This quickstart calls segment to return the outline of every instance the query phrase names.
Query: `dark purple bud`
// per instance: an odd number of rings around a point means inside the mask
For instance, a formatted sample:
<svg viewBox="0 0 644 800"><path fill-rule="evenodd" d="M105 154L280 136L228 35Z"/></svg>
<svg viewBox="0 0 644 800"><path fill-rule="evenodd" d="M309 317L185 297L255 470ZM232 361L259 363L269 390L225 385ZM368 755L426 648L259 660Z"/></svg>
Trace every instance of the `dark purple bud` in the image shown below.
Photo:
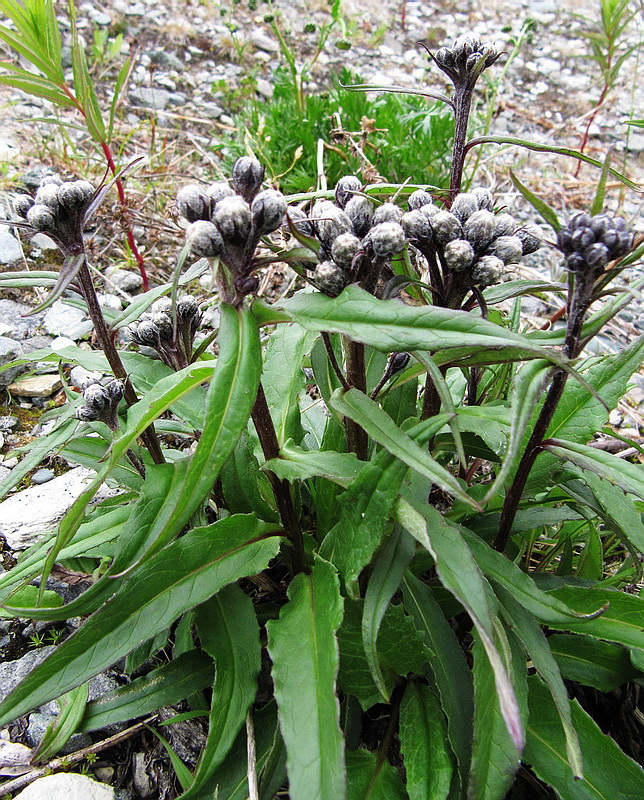
<svg viewBox="0 0 644 800"><path fill-rule="evenodd" d="M609 262L609 252L607 247L601 243L593 243L584 250L583 255L589 267L596 269L602 268Z"/></svg>
<svg viewBox="0 0 644 800"><path fill-rule="evenodd" d="M149 320L143 320L136 326L130 326L130 334L133 340L138 344L153 347L157 346L159 338L158 330L155 324Z"/></svg>
<svg viewBox="0 0 644 800"><path fill-rule="evenodd" d="M109 407L111 399L107 389L99 384L91 384L83 391L83 398L86 405L87 406L97 412L100 412Z"/></svg>
<svg viewBox="0 0 644 800"><path fill-rule="evenodd" d="M221 234L218 228L211 222L199 220L191 224L186 233L186 240L193 254L202 257L212 257L220 255L224 249L224 242Z"/></svg>
<svg viewBox="0 0 644 800"><path fill-rule="evenodd" d="M538 229L527 228L519 228L514 235L519 238L522 244L522 253L524 256L535 252L541 248L541 241L538 234Z"/></svg>
<svg viewBox="0 0 644 800"><path fill-rule="evenodd" d="M177 299L177 316L181 319L191 319L199 313L198 305L195 299L190 295L184 295Z"/></svg>
<svg viewBox="0 0 644 800"><path fill-rule="evenodd" d="M257 194L252 202L251 209L253 224L257 233L264 235L272 232L280 226L284 218L287 206L284 198L281 192L271 189L267 189Z"/></svg>
<svg viewBox="0 0 644 800"><path fill-rule="evenodd" d="M210 199L211 207L211 215L215 212L217 204L226 197L230 197L236 195L234 190L226 181L220 181L212 184L205 190Z"/></svg>
<svg viewBox="0 0 644 800"><path fill-rule="evenodd" d="M347 202L344 210L352 225L353 231L358 237L363 238L371 228L374 211L372 201L363 196L355 196Z"/></svg>
<svg viewBox="0 0 644 800"><path fill-rule="evenodd" d="M234 196L222 199L218 204L214 215L213 221L218 228L224 240L232 244L237 245L244 243L250 234L252 221L250 206L241 196Z"/></svg>
<svg viewBox="0 0 644 800"><path fill-rule="evenodd" d="M362 185L359 179L355 176L344 176L337 182L335 189L335 199L336 203L340 208L344 209L348 201L353 197L356 192L360 192L362 189Z"/></svg>
<svg viewBox="0 0 644 800"><path fill-rule="evenodd" d="M346 270L350 269L354 258L361 249L362 245L361 241L353 233L344 233L337 237L333 242L331 249L332 260L339 266Z"/></svg>
<svg viewBox="0 0 644 800"><path fill-rule="evenodd" d="M492 240L494 236L495 220L493 213L487 210L481 209L470 216L464 225L465 238L470 241L477 252L485 250Z"/></svg>
<svg viewBox="0 0 644 800"><path fill-rule="evenodd" d="M209 195L201 186L195 185L189 185L182 188L177 195L176 202L178 212L189 222L193 223L199 220L210 220L211 207L211 203Z"/></svg>
<svg viewBox="0 0 644 800"><path fill-rule="evenodd" d="M393 355L389 368L392 376L406 367L410 360L410 354L406 352L401 352Z"/></svg>
<svg viewBox="0 0 644 800"><path fill-rule="evenodd" d="M83 180L64 182L58 189L57 198L59 203L66 211L71 212L78 211L89 205L95 194L95 190L91 183Z"/></svg>
<svg viewBox="0 0 644 800"><path fill-rule="evenodd" d="M243 156L238 159L233 166L232 171L232 179L233 189L249 203L259 191L264 180L265 170L261 163L253 156Z"/></svg>
<svg viewBox="0 0 644 800"><path fill-rule="evenodd" d="M124 392L124 385L120 380L114 379L107 384L105 388L110 398L113 403L118 403L122 399Z"/></svg>
<svg viewBox="0 0 644 800"><path fill-rule="evenodd" d="M307 236L313 236L314 232L313 223L302 209L293 206L287 208L287 215L296 230ZM288 222L285 220L281 226L288 232L289 230Z"/></svg>

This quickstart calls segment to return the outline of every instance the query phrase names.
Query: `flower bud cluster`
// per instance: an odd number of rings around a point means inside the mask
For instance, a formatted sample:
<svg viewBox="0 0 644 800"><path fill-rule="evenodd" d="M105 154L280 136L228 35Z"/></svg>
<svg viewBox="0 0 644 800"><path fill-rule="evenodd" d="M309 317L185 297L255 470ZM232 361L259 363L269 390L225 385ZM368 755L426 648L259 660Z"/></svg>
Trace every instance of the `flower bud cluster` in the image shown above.
<svg viewBox="0 0 644 800"><path fill-rule="evenodd" d="M446 275L457 273L464 288L478 286L483 288L502 281L505 267L518 263L523 256L536 251L540 246L539 238L528 228L521 226L507 213L494 214L494 198L488 189L477 187L471 191L457 194L449 211L435 205L430 195L423 191L414 192L409 198L409 211L400 219L407 238L430 260L435 252Z"/></svg>
<svg viewBox="0 0 644 800"><path fill-rule="evenodd" d="M335 297L350 281L365 278L365 285L375 284L383 266L402 251L406 243L405 233L400 223L403 213L402 209L389 201L376 207L372 200L361 194L362 184L356 176L345 176L339 180L335 188L335 202L328 200L320 200L315 203L311 211L309 220L310 232L302 230L316 237L321 245L319 256L320 262L315 269L313 280L321 291ZM296 209L288 209L292 222L304 215ZM298 226L306 223L298 221Z"/></svg>
<svg viewBox="0 0 644 800"><path fill-rule="evenodd" d="M257 281L247 281L253 269L253 258L260 238L273 232L282 224L286 211L286 203L282 193L273 189L261 190L265 170L256 158L247 156L237 159L232 170L232 185L225 181L219 181L208 187L189 185L182 188L177 195L176 204L179 212L189 223L186 233L186 241L195 257L218 257L230 275L229 285L219 285L224 300L233 301L231 294L242 294Z"/></svg>
<svg viewBox="0 0 644 800"><path fill-rule="evenodd" d="M112 430L116 430L118 426L118 416L117 411L118 405L124 394L124 386L120 380L113 379L104 386L97 381L89 382L83 390L83 398L84 402L76 411L76 417L82 421L102 421Z"/></svg>
<svg viewBox="0 0 644 800"><path fill-rule="evenodd" d="M467 35L458 38L452 47L444 47L438 50L434 57L436 63L442 71L446 73L455 86L472 88L483 71L494 64L501 54L493 44L485 42L473 35Z"/></svg>
<svg viewBox="0 0 644 800"><path fill-rule="evenodd" d="M193 296L185 295L177 299L175 314L170 299L165 297L155 301L147 312L143 313L138 321L130 325L128 330L131 340L138 345L150 348L157 352L161 360L174 370L178 370L191 363L194 338L203 317Z"/></svg>
<svg viewBox="0 0 644 800"><path fill-rule="evenodd" d="M28 195L20 195L14 202L14 207L17 214L28 222L35 231L46 233L54 240L66 255L82 252L82 232L85 214L96 193L94 187L86 180L63 181L57 176L52 175L43 179L34 198Z"/></svg>
<svg viewBox="0 0 644 800"><path fill-rule="evenodd" d="M574 215L567 225L557 233L557 245L566 258L565 265L569 271L579 274L589 274L595 278L601 274L609 263L623 257L633 249L634 233L628 229L624 219L603 214L592 216L586 212L581 212Z"/></svg>

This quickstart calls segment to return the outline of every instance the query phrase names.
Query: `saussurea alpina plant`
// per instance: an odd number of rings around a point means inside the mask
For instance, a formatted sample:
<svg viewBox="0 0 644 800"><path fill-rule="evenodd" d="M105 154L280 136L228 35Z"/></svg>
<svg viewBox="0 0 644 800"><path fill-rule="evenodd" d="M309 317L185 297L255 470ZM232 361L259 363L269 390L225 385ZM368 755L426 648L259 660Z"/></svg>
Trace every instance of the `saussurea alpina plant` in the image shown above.
<svg viewBox="0 0 644 800"><path fill-rule="evenodd" d="M608 284L642 256L626 221L597 209L572 215L565 225L539 200L552 224L566 282L520 279L521 259L538 251L548 237L502 210L488 186L461 192L469 103L477 76L499 57L495 48L467 36L434 56L455 84L456 138L451 186L437 193L407 186L365 185L357 176L345 175L333 189L288 198L266 185L263 167L252 154L237 160L229 181L180 187L176 206L184 221L185 241L172 282L144 293L120 314L94 320L101 352L72 347L29 355L100 372L77 393L70 387L56 428L36 442L0 487L6 493L49 451L93 468L97 475L60 524L0 579L0 599L6 614L38 620L86 619L0 703L1 726L62 695L65 711L47 740L61 746L75 731L94 732L172 707L180 720L208 731L197 763L184 765L173 751L180 798L331 800L393 799L498 800L531 796L624 800L644 795L644 778L636 744L619 731L607 738L589 712L592 699L644 678L644 599L631 591L642 578L644 474L640 465L589 444L641 365L644 343L636 340L616 353L585 358L583 347L627 304L630 294ZM53 182L16 206L31 225L52 233L66 254L65 286L96 313L81 240L91 189L70 217L63 200L75 184ZM62 608L45 588L51 567L80 557L99 558L92 587ZM202 308L187 286L205 260L211 265L220 317L216 348L200 330ZM565 303L566 327L524 331L519 298L532 291ZM274 264L291 264L305 284L290 296L269 302L257 296L261 271ZM123 658L132 680L110 694L87 703L86 681ZM56 275L8 273L0 284L60 283ZM122 486L124 494L87 508L105 480ZM145 431L155 439L164 463L156 463L136 442ZM638 724L625 699L615 715ZM1 787L10 792L30 780L21 776ZM608 165L599 179L599 199L605 194ZM39 601L28 583L40 577ZM171 750L173 724L163 729Z"/></svg>

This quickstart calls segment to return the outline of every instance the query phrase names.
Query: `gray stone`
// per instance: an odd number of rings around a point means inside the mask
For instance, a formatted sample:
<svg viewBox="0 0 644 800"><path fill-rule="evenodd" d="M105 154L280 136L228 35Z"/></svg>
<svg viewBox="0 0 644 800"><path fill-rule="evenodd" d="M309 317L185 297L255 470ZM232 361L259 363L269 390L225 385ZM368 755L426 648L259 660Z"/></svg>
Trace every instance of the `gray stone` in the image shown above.
<svg viewBox="0 0 644 800"><path fill-rule="evenodd" d="M184 106L188 102L188 98L183 92L179 92L175 91L170 94L168 98L168 104L173 107L177 107Z"/></svg>
<svg viewBox="0 0 644 800"><path fill-rule="evenodd" d="M212 102L201 102L198 106L198 113L200 117L210 119L219 119L225 111L220 106Z"/></svg>
<svg viewBox="0 0 644 800"><path fill-rule="evenodd" d="M0 700L2 700L38 665L55 650L55 646L51 645L29 651L18 660L0 663Z"/></svg>
<svg viewBox="0 0 644 800"><path fill-rule="evenodd" d="M26 737L28 744L32 747L38 747L42 741L50 724L55 721L57 715L35 712L29 715L29 721L26 733ZM92 737L88 734L81 733L72 735L68 741L57 751L57 755L62 756L69 754L92 745Z"/></svg>
<svg viewBox="0 0 644 800"><path fill-rule="evenodd" d="M97 295L100 306L106 308L118 311L122 310L122 303L121 299L117 295L112 294L101 293Z"/></svg>
<svg viewBox="0 0 644 800"><path fill-rule="evenodd" d="M52 531L77 498L87 487L95 475L94 471L83 467L78 467L42 485L30 487L12 495L0 503L0 533L5 536L8 546L15 550L21 550L33 545L46 531ZM94 503L113 495L114 491L103 485L95 495Z"/></svg>
<svg viewBox="0 0 644 800"><path fill-rule="evenodd" d="M167 70L173 70L180 72L185 68L185 64L179 57L172 53L162 50L157 50L149 53L150 62L155 65Z"/></svg>
<svg viewBox="0 0 644 800"><path fill-rule="evenodd" d="M91 8L88 13L91 19L96 25L103 26L108 26L112 24L112 19L110 15L98 9Z"/></svg>
<svg viewBox="0 0 644 800"><path fill-rule="evenodd" d="M3 465L1 463L0 465L0 482L4 481L5 478L9 475L11 470Z"/></svg>
<svg viewBox="0 0 644 800"><path fill-rule="evenodd" d="M34 335L41 326L44 316L44 312L40 312L32 316L24 316L32 310L29 306L7 299L0 299L0 323L7 326L8 330L4 329L6 334L17 340L22 340Z"/></svg>
<svg viewBox="0 0 644 800"><path fill-rule="evenodd" d="M19 261L23 258L23 252L19 241L3 227L0 231L0 263L5 264L10 264Z"/></svg>
<svg viewBox="0 0 644 800"><path fill-rule="evenodd" d="M19 358L23 355L23 349L21 343L5 336L0 336L0 366L3 366ZM23 364L12 367L0 373L0 387L4 387L12 383L20 374L26 370L28 365Z"/></svg>
<svg viewBox="0 0 644 800"><path fill-rule="evenodd" d="M45 330L53 336L65 336L76 341L89 334L93 328L93 323L86 316L83 310L66 304L61 300L57 300L47 311L43 323Z"/></svg>
<svg viewBox="0 0 644 800"><path fill-rule="evenodd" d="M58 250L58 246L51 237L41 232L39 232L30 238L30 245L34 248L45 251Z"/></svg>
<svg viewBox="0 0 644 800"><path fill-rule="evenodd" d="M115 793L113 788L104 784L95 781L86 776L75 773L57 773L57 774L39 778L16 796L15 800L115 800Z"/></svg>
<svg viewBox="0 0 644 800"><path fill-rule="evenodd" d="M267 99L272 99L273 95L273 86L271 82L263 78L259 78L256 85L258 94Z"/></svg>
<svg viewBox="0 0 644 800"><path fill-rule="evenodd" d="M250 41L255 47L268 53L275 53L279 52L279 43L259 29L255 29L250 36Z"/></svg>
<svg viewBox="0 0 644 800"><path fill-rule="evenodd" d="M19 427L19 420L17 417L10 415L0 416L0 430L6 432L10 432L15 429Z"/></svg>
<svg viewBox="0 0 644 800"><path fill-rule="evenodd" d="M164 110L168 105L170 101L170 92L164 89L159 89L143 87L139 87L129 92L129 100L134 107L146 108L158 110Z"/></svg>
<svg viewBox="0 0 644 800"><path fill-rule="evenodd" d="M131 293L138 291L142 285L142 278L140 273L118 268L108 268L105 273L105 277L110 285L112 285L124 292Z"/></svg>
<svg viewBox="0 0 644 800"><path fill-rule="evenodd" d="M32 475L31 482L36 485L40 485L48 482L54 479L55 475L53 471L49 469L45 468L41 468Z"/></svg>
<svg viewBox="0 0 644 800"><path fill-rule="evenodd" d="M38 398L47 398L51 396L62 387L62 382L57 374L45 374L43 375L34 375L29 377L21 378L13 382L9 385L8 390L12 395L23 397Z"/></svg>

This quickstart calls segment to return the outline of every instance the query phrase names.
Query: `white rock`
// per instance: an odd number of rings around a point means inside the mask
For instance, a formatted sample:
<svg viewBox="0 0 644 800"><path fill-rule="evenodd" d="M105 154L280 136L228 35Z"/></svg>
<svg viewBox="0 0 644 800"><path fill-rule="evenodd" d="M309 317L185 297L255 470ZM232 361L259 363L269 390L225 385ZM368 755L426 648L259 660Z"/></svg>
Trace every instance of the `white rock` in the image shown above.
<svg viewBox="0 0 644 800"><path fill-rule="evenodd" d="M60 773L38 779L16 796L15 800L114 800L115 793L112 787L97 782L83 775L71 773Z"/></svg>
<svg viewBox="0 0 644 800"><path fill-rule="evenodd" d="M62 300L57 300L47 312L43 321L43 325L46 331L53 336L63 335L72 339L77 340L90 333L93 328L93 324L86 316L83 310L63 303Z"/></svg>
<svg viewBox="0 0 644 800"><path fill-rule="evenodd" d="M47 483L30 487L7 498L0 505L0 533L5 536L8 546L15 550L22 550L32 546L46 531L52 531L77 498L87 487L95 475L94 471L83 467L77 467ZM96 502L114 494L114 491L103 485L94 498Z"/></svg>
<svg viewBox="0 0 644 800"><path fill-rule="evenodd" d="M21 244L13 235L6 230L0 230L0 263L5 264L13 263L22 259L23 255Z"/></svg>
<svg viewBox="0 0 644 800"><path fill-rule="evenodd" d="M47 374L43 375L36 375L20 379L10 384L7 390L13 395L23 397L49 397L61 388L62 384L58 375L52 374Z"/></svg>

